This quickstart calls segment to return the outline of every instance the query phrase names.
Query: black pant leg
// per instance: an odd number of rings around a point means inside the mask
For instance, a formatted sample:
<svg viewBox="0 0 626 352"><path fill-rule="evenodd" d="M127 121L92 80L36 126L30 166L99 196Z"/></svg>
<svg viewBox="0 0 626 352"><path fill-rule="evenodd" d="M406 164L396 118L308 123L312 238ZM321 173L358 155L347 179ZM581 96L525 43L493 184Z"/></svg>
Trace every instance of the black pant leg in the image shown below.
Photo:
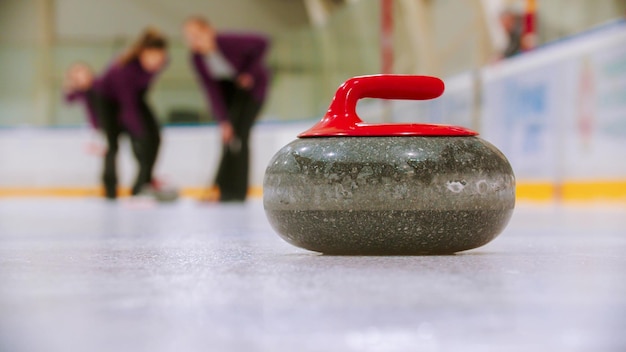
<svg viewBox="0 0 626 352"><path fill-rule="evenodd" d="M218 184L220 191L222 201L243 201L247 197L249 174L249 138L251 129L260 109L261 104L255 101L248 91L235 87L230 96L230 103L228 107L230 117L234 132L235 138L234 142L229 145L224 146L224 152L218 175Z"/></svg>
<svg viewBox="0 0 626 352"><path fill-rule="evenodd" d="M148 132L147 136L149 140L149 146L146 164L147 171L146 171L148 182L153 181L153 173L160 149L161 141L161 132L159 123L151 108L147 105L145 101L142 101L141 110L144 111L144 120L146 128Z"/></svg>
<svg viewBox="0 0 626 352"><path fill-rule="evenodd" d="M249 186L249 170L250 158L249 141L251 130L259 112L261 104L255 101L248 91L244 91L241 100L241 109L235 133L240 142L240 151L236 158L237 170L237 174L235 178L235 192L237 197L242 200L246 198Z"/></svg>
<svg viewBox="0 0 626 352"><path fill-rule="evenodd" d="M95 112L99 121L98 122L106 138L107 144L107 149L104 158L103 172L102 179L105 190L105 196L110 199L117 198L117 180L116 159L119 146L119 137L122 131L121 127L118 121L117 116L119 109L117 104L111 100L98 94L94 94L93 99Z"/></svg>
<svg viewBox="0 0 626 352"><path fill-rule="evenodd" d="M131 135L130 138L131 147L138 166L137 174L135 180L131 189L131 195L137 195L141 191L142 187L146 184L145 157L146 143L142 139L143 136L135 136Z"/></svg>
<svg viewBox="0 0 626 352"><path fill-rule="evenodd" d="M107 150L105 154L104 162L103 181L105 189L105 197L113 199L117 197L117 176L116 157L117 159L119 133L107 131Z"/></svg>
<svg viewBox="0 0 626 352"><path fill-rule="evenodd" d="M137 177L132 189L132 194L135 195L139 193L142 187L152 182L153 178L153 171L157 158L161 140L159 126L155 116L142 95L140 98L140 112L142 120L143 128L141 135L135 136L131 136L131 143L133 151L139 167Z"/></svg>
<svg viewBox="0 0 626 352"><path fill-rule="evenodd" d="M215 179L215 183L220 191L220 199L225 200L232 197L230 190L232 186L233 153L227 145L223 144L222 147L222 153ZM221 80L219 83L220 89L224 103L229 113L229 118L231 118L230 113L231 108L235 94L235 83L231 80Z"/></svg>

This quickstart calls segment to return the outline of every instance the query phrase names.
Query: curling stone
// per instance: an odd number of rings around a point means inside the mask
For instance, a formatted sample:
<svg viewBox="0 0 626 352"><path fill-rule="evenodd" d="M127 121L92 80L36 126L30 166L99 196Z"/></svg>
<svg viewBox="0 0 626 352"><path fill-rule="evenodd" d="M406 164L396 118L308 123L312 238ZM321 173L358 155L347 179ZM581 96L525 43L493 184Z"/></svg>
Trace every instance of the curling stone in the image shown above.
<svg viewBox="0 0 626 352"><path fill-rule="evenodd" d="M362 121L356 113L357 100L364 98L425 100L439 97L444 91L444 83L436 77L399 75L378 75L351 78L338 89L328 111L321 121L282 149L271 159L264 177L264 208L270 223L282 238L295 246L328 254L353 255L398 255L449 254L482 246L496 237L506 226L513 212L515 201L515 178L509 162L497 148L478 137L476 132L462 127L430 124L369 124Z"/></svg>

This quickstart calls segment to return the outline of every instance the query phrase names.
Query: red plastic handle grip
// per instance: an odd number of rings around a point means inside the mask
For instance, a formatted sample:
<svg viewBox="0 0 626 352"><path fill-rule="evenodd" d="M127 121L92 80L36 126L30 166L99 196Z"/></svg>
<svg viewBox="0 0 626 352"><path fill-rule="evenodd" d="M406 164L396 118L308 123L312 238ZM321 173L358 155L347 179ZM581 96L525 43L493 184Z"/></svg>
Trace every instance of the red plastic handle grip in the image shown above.
<svg viewBox="0 0 626 352"><path fill-rule="evenodd" d="M436 98L443 94L445 88L443 81L436 77L409 75L376 75L372 76L364 76L351 78L338 88L333 101L329 109L329 113L335 115L347 114L356 117L356 106L359 99L366 98L394 99L411 100L426 100Z"/></svg>
<svg viewBox="0 0 626 352"><path fill-rule="evenodd" d="M351 78L339 87L331 104L323 119L312 128L299 135L299 137L344 136L401 136L420 135L439 136L450 135L476 135L477 133L462 127L425 124L368 124L363 122L356 113L356 106L359 99L368 98L413 100L424 100L436 98L443 94L445 88L443 81L436 77L411 75L371 75Z"/></svg>

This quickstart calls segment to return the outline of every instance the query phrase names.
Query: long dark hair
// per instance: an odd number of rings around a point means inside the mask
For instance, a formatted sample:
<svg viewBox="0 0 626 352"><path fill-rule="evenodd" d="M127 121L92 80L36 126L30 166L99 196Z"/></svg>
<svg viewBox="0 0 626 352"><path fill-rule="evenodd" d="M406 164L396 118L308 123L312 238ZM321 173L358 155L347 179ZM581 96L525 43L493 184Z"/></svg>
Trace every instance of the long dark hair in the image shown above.
<svg viewBox="0 0 626 352"><path fill-rule="evenodd" d="M121 55L118 61L120 64L125 65L132 61L136 60L139 56L143 50L150 49L159 49L166 50L168 45L167 40L159 31L153 28L147 28L138 39L125 53Z"/></svg>

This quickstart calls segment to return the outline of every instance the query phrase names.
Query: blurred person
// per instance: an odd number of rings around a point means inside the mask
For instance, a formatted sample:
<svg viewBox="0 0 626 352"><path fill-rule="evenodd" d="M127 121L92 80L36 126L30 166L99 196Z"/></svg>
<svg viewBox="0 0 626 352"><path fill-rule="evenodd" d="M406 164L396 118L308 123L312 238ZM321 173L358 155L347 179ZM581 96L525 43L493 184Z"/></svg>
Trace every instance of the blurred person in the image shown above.
<svg viewBox="0 0 626 352"><path fill-rule="evenodd" d="M520 6L520 2L515 5L510 5L501 12L499 18L500 23L507 37L507 45L502 54L502 58L508 58L520 53L532 50L536 45L536 34L534 33L535 19L534 9L530 8L525 11Z"/></svg>
<svg viewBox="0 0 626 352"><path fill-rule="evenodd" d="M89 125L95 130L99 129L99 124L96 115L94 105L94 98L93 85L95 77L93 71L90 66L82 62L76 62L71 65L66 72L63 88L66 102L71 103L80 103L84 105L87 114Z"/></svg>
<svg viewBox="0 0 626 352"><path fill-rule="evenodd" d="M508 7L499 15L500 23L507 36L507 45L502 54L503 59L516 55L522 51L522 42L523 26L521 14L517 11Z"/></svg>
<svg viewBox="0 0 626 352"><path fill-rule="evenodd" d="M265 101L269 80L269 71L264 63L264 58L269 42L266 37L256 34L227 33L219 32L204 18L196 16L188 19L183 28L186 43L191 53L191 65L203 89L207 100L220 127L223 151L215 181L220 195L211 195L205 200L234 201L245 201L248 189L249 167L249 138L252 127Z"/></svg>
<svg viewBox="0 0 626 352"><path fill-rule="evenodd" d="M85 110L89 127L94 132L86 146L86 152L95 155L100 156L104 155L105 151L103 144L100 128L100 124L96 115L94 104L94 98L93 84L95 80L95 76L94 72L90 66L83 62L75 62L68 68L66 72L63 86L63 90L66 103L73 104L83 104Z"/></svg>
<svg viewBox="0 0 626 352"><path fill-rule="evenodd" d="M126 134L130 137L132 149L139 167L138 173L132 189L132 195L145 194L151 195L158 191L158 186L153 178L153 169L156 162L161 140L159 124L152 109L146 100L149 89L155 78L166 67L168 59L166 38L154 29L147 29L127 51L115 60L94 84L94 103L97 120L106 136L107 150L105 155L103 179L106 197L114 200L117 196L117 182L116 157L118 152L120 135Z"/></svg>

